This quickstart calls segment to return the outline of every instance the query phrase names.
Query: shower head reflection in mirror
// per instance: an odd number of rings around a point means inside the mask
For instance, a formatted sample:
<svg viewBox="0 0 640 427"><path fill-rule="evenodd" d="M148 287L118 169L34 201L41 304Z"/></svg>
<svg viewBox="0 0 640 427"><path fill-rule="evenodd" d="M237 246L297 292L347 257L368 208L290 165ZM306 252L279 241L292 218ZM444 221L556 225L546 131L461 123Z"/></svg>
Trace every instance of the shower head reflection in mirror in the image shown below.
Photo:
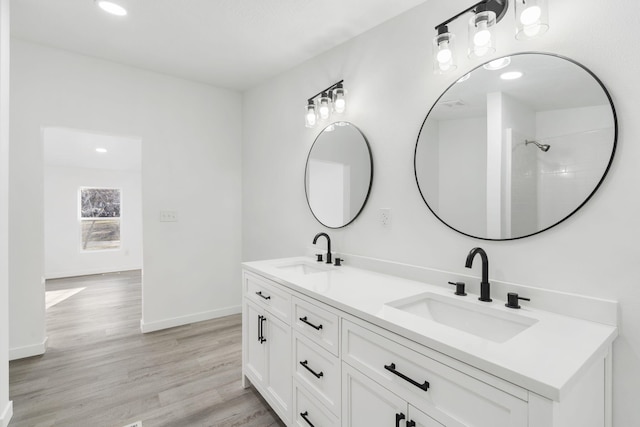
<svg viewBox="0 0 640 427"><path fill-rule="evenodd" d="M533 144L538 147L541 151L545 152L549 151L550 147L550 145L548 144L541 144L538 142L534 140L525 140L525 145L532 144Z"/></svg>

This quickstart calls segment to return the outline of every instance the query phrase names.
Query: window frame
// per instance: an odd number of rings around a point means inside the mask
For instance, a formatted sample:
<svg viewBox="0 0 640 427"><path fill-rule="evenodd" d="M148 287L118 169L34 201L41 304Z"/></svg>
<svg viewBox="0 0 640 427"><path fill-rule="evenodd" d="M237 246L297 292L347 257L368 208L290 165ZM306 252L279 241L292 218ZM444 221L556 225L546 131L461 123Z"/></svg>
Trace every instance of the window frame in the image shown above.
<svg viewBox="0 0 640 427"><path fill-rule="evenodd" d="M77 209L77 213L79 241L79 251L82 253L86 253L109 252L121 251L123 246L122 231L123 203L123 189L119 187L91 186L80 186L77 192L78 202ZM98 190L117 190L119 193L119 216L115 217L82 217L82 192L87 189ZM83 226L86 221L102 221L117 221L118 225L118 230L120 239L117 247L101 248L86 248Z"/></svg>

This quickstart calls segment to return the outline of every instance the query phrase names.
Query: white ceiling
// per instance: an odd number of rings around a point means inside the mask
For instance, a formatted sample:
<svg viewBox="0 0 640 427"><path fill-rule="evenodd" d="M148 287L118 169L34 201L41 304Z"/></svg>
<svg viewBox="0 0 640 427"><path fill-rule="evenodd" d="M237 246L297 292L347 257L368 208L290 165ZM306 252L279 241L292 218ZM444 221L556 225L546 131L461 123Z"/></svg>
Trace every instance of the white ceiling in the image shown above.
<svg viewBox="0 0 640 427"><path fill-rule="evenodd" d="M106 14L91 0L12 0L11 5L11 32L14 37L188 79L237 90L247 89L342 43L427 0L112 0L128 8L127 17L118 17Z"/></svg>

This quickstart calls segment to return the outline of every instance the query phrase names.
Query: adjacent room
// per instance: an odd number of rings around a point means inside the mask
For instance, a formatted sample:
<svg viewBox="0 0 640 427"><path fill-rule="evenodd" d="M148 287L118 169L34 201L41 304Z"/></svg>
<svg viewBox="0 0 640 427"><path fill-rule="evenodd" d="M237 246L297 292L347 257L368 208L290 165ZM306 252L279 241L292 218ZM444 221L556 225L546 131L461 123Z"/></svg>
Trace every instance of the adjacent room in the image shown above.
<svg viewBox="0 0 640 427"><path fill-rule="evenodd" d="M603 3L592 0L198 0L186 1L116 0L0 0L0 427L299 426L366 427L631 427L640 425L640 288L635 266L640 229L638 85L639 54L633 34L639 25L640 6L633 0Z"/></svg>

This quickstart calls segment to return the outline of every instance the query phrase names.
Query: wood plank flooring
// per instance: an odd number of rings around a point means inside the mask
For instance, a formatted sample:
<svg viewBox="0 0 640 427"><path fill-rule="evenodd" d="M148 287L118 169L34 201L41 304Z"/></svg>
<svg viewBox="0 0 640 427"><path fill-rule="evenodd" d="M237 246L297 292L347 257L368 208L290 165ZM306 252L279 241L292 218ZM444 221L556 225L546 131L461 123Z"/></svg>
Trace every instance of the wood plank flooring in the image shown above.
<svg viewBox="0 0 640 427"><path fill-rule="evenodd" d="M45 355L10 362L10 397L13 401L14 415L9 427L44 427L61 426L120 427L141 420L143 427L285 426L253 388L243 389L241 385L241 316L237 315L146 334L140 333L141 303L141 275L136 271L47 281L46 288L54 305L47 310L48 349Z"/></svg>

